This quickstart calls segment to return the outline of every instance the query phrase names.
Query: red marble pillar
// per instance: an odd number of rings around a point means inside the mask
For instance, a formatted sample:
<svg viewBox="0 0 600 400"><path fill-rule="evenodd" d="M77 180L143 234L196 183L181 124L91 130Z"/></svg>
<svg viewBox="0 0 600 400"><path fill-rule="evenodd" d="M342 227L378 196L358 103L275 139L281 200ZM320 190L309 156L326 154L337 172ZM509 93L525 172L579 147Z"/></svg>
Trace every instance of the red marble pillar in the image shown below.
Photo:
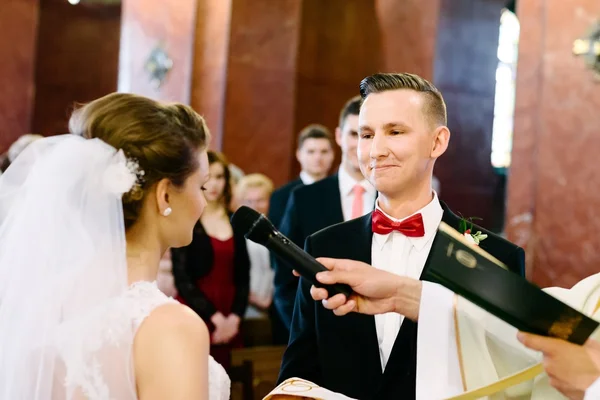
<svg viewBox="0 0 600 400"><path fill-rule="evenodd" d="M308 123L323 123L333 131L337 125L340 110L347 99L357 94L360 80L370 74L381 71L413 71L428 77L432 76L436 21L440 0L412 1L405 7L394 6L394 0L365 1L361 0L256 0L251 3L243 0L199 0L192 103L206 117L215 137L213 145L225 152L232 161L248 172L264 172L280 186L299 172L294 156L297 132Z"/></svg>
<svg viewBox="0 0 600 400"><path fill-rule="evenodd" d="M293 154L295 111L297 107L296 96L297 61L301 22L302 0L255 0L251 2L244 0L232 0L226 86L223 119L223 133L221 149L232 161L247 172L264 172L279 185L291 177L290 158Z"/></svg>
<svg viewBox="0 0 600 400"><path fill-rule="evenodd" d="M526 250L527 276L531 277L535 252L532 240L533 228L533 216L535 204L536 177L536 160L535 153L539 131L540 115L538 111L542 97L540 96L543 82L544 27L545 0L531 0L531 1L519 3L518 13L520 24L519 55L517 68L514 130L510 174L508 184L506 230L509 239Z"/></svg>
<svg viewBox="0 0 600 400"><path fill-rule="evenodd" d="M4 152L17 137L30 131L34 94L35 47L37 33L39 4L37 0L3 0L0 4L0 25L2 29L2 35L0 35L0 53L2 57L0 64L0 124L0 151Z"/></svg>
<svg viewBox="0 0 600 400"><path fill-rule="evenodd" d="M572 54L572 42L586 34L587 30L600 15L600 3L594 0L574 0L570 2L555 0L531 0L518 3L518 13L521 24L514 139L511 172L509 183L507 230L509 238L527 248L528 275L541 286L555 285L568 286L589 275L599 271L600 234L598 235L600 200L597 189L600 185L600 174L595 162L600 144L598 129L600 125L600 91L591 71L586 68L582 59Z"/></svg>
<svg viewBox="0 0 600 400"><path fill-rule="evenodd" d="M32 124L34 132L48 135L67 132L68 119L75 104L87 102L116 91L119 50L121 13L120 4L87 4L83 2L75 5L63 0L40 0L39 24L36 61L35 82L36 91Z"/></svg>
<svg viewBox="0 0 600 400"><path fill-rule="evenodd" d="M400 3L396 0L375 0L376 10L383 56L381 70L388 72L409 72L417 74L429 80L433 79L434 64L441 0L404 0Z"/></svg>
<svg viewBox="0 0 600 400"><path fill-rule="evenodd" d="M120 50L118 87L119 91L135 93L162 100L189 103L190 99L194 39L195 33L196 0L179 0L175 1L153 0L123 0L122 5L121 43ZM150 75L145 68L152 52L158 48L163 49L166 55L172 62L172 68L168 73L160 87L154 86Z"/></svg>
<svg viewBox="0 0 600 400"><path fill-rule="evenodd" d="M197 4L193 70L191 93L191 105L204 116L213 137L211 147L217 149L222 147L222 137L224 121L225 96L227 80L227 67L229 56L229 44L232 0L198 0Z"/></svg>

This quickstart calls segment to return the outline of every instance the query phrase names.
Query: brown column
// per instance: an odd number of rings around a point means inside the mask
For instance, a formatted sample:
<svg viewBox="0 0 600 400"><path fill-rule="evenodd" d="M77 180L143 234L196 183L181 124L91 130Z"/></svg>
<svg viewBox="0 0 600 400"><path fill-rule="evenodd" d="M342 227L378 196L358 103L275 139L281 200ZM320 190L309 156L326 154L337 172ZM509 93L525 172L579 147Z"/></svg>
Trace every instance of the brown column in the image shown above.
<svg viewBox="0 0 600 400"><path fill-rule="evenodd" d="M521 24L514 140L508 202L508 237L526 248L529 276L541 286L556 285L568 287L582 278L598 272L598 251L600 240L598 233L600 201L598 194L600 177L596 163L600 141L598 130L600 123L600 91L591 71L586 68L582 59L572 55L573 41L585 35L595 20L600 17L600 3L594 0L575 0L568 2L553 0L532 0L518 3L518 14Z"/></svg>
<svg viewBox="0 0 600 400"><path fill-rule="evenodd" d="M361 0L256 0L250 3L242 0L199 0L192 104L206 116L215 136L214 147L222 149L232 161L248 172L264 172L279 185L293 178L299 171L294 157L296 137L301 128L310 123L323 123L332 130L337 126L339 111L347 99L357 94L359 81L367 75L384 70L411 71L428 76L432 74L436 23L440 0L412 1L405 7L394 6L394 0L365 1Z"/></svg>
<svg viewBox="0 0 600 400"><path fill-rule="evenodd" d="M227 80L227 67L229 55L229 43L232 0L198 0L196 18L196 24L191 99L192 107L202 113L206 120L213 137L211 148L222 149L222 140L224 117L225 96Z"/></svg>
<svg viewBox="0 0 600 400"><path fill-rule="evenodd" d="M0 80L1 84L0 97L0 151L5 151L15 139L21 135L30 131L34 91L35 48L39 5L37 0L3 0L0 4L0 25L2 29L2 35L0 35L0 52L3 60L0 64Z"/></svg>
<svg viewBox="0 0 600 400"><path fill-rule="evenodd" d="M409 72L417 74L429 80L433 79L434 61L436 53L436 46L441 0L404 0L400 3L396 0L375 0L381 45L383 53L383 64L379 67L384 72Z"/></svg>
<svg viewBox="0 0 600 400"><path fill-rule="evenodd" d="M84 2L74 5L62 0L40 0L39 22L35 79L36 93L32 125L35 132L48 135L67 132L68 119L75 103L84 103L116 91L120 33L120 4L88 4Z"/></svg>
<svg viewBox="0 0 600 400"><path fill-rule="evenodd" d="M519 50L516 83L517 90L515 102L515 112L513 142L511 157L511 171L507 196L507 210L506 229L509 239L526 250L527 275L531 278L535 253L532 241L533 233L533 217L535 205L535 195L537 175L536 170L536 158L535 154L539 132L540 116L539 109L542 98L544 39L544 0L532 0L532 1L520 3L518 11L520 26Z"/></svg>
<svg viewBox="0 0 600 400"><path fill-rule="evenodd" d="M119 63L119 77L118 87L119 91L135 93L162 100L190 103L191 76L193 57L193 44L195 32L196 0L179 0L175 1L153 0L123 0L122 5L121 43ZM151 75L145 68L151 56L152 52L159 49L164 52L165 56L172 61L172 68L167 74L161 86L157 87L153 84Z"/></svg>
<svg viewBox="0 0 600 400"><path fill-rule="evenodd" d="M297 106L295 98L297 71L296 63L298 43L301 26L300 20L302 0L255 0L251 2L244 0L232 0L232 4L225 101L223 116L223 133L221 149L232 161L247 172L264 172L279 185L290 178L290 160L294 137L294 113Z"/></svg>

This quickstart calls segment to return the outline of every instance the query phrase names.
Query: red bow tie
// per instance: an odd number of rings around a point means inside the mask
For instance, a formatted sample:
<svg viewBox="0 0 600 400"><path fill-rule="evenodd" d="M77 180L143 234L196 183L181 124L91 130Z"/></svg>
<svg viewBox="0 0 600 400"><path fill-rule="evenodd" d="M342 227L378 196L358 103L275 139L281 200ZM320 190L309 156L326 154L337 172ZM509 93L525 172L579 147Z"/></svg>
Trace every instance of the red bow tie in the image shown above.
<svg viewBox="0 0 600 400"><path fill-rule="evenodd" d="M388 234L394 231L398 231L408 237L423 237L425 233L422 216L420 213L414 215L400 222L393 221L381 212L380 210L376 209L372 214L372 232L379 234Z"/></svg>

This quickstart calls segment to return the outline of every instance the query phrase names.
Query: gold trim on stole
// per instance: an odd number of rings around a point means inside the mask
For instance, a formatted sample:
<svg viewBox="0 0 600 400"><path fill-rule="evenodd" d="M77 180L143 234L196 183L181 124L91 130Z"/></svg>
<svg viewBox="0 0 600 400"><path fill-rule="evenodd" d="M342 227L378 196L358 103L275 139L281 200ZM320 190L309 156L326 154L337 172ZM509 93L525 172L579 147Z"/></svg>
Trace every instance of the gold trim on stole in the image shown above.
<svg viewBox="0 0 600 400"><path fill-rule="evenodd" d="M493 395L512 387L533 379L545 371L541 362L516 373L508 376L491 384L463 393L462 394L445 399L446 400L474 400Z"/></svg>
<svg viewBox="0 0 600 400"><path fill-rule="evenodd" d="M457 349L459 365L461 378L463 388L463 392L467 390L463 359L462 353L462 349L460 337L460 332L458 320L458 296L459 295L455 294L453 300L453 313L455 329L455 337Z"/></svg>

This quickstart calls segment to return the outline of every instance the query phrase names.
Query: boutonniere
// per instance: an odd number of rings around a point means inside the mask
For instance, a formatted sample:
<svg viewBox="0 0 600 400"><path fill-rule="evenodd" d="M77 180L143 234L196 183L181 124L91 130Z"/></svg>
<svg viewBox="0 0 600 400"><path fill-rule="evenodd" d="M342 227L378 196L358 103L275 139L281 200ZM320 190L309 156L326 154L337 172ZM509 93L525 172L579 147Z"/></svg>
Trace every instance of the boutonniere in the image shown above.
<svg viewBox="0 0 600 400"><path fill-rule="evenodd" d="M480 242L486 239L489 235L484 234L480 231L473 233L473 220L477 219L481 220L481 218L473 217L466 219L461 216L461 220L459 226L459 231L471 245L479 246Z"/></svg>

